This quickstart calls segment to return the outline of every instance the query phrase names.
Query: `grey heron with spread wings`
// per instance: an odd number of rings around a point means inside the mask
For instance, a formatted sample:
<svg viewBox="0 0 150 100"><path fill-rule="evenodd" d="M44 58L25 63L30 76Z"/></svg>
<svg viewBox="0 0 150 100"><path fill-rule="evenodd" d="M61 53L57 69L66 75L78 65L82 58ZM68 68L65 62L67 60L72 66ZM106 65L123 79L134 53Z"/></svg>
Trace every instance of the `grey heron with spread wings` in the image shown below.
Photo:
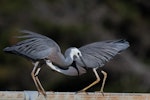
<svg viewBox="0 0 150 100"><path fill-rule="evenodd" d="M46 97L46 93L40 82L38 78L38 74L41 69L41 65L47 64L51 69L66 75L72 76L76 76L81 75L87 72L87 69L92 69L96 77L96 81L84 88L80 91L85 91L100 81L100 78L97 72L97 68L101 67L107 62L120 52L128 48L129 47L129 43L125 40L122 39L118 40L112 40L99 42L95 42L81 47L79 48L73 47L69 48L66 50L64 56L61 52L60 48L56 42L49 38L43 35L33 32L25 30L20 31L26 35L18 36L18 38L25 38L25 40L23 40L12 46L4 48L4 51L10 53L22 56L32 61L34 65L31 75L34 82L39 93L42 93ZM105 82L107 76L107 72L101 71L104 75L102 86L100 91L103 92L103 90ZM71 63L75 63L74 65Z"/></svg>

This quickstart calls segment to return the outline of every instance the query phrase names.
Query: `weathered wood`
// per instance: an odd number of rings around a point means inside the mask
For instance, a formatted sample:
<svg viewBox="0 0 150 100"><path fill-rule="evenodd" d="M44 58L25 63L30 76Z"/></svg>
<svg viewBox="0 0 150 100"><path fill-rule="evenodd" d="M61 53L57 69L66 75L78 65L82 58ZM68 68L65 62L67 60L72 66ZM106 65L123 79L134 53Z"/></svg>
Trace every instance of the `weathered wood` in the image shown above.
<svg viewBox="0 0 150 100"><path fill-rule="evenodd" d="M45 99L43 95L39 95L38 97L38 92L36 91L0 91L0 100L146 100L150 100L150 94L146 93L104 93L104 96L101 95L103 94L96 92L81 93L67 92L47 92L47 96L46 99Z"/></svg>
<svg viewBox="0 0 150 100"><path fill-rule="evenodd" d="M23 100L24 98L24 92L10 91L0 91L0 100Z"/></svg>

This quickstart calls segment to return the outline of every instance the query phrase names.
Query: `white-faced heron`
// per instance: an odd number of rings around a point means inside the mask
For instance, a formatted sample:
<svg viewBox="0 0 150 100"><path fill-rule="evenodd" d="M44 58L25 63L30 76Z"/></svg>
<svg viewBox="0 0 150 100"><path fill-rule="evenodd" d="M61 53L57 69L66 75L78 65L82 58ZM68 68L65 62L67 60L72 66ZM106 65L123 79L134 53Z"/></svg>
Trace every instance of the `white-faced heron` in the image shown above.
<svg viewBox="0 0 150 100"><path fill-rule="evenodd" d="M97 80L93 82L93 83L81 90L81 91L85 91L100 81L100 78L96 70L97 68L101 67L107 62L120 52L128 48L129 47L129 43L125 40L122 39L118 40L113 40L98 42L93 43L80 47L81 48L72 47L66 50L64 56L61 52L60 48L56 42L49 38L40 34L25 30L20 31L26 35L20 36L17 37L20 38L26 38L26 39L10 47L3 48L5 52L11 53L22 56L32 61L34 65L34 67L31 73L31 75L39 93L42 93L46 97L46 93L40 82L38 78L38 74L40 70L42 65L46 64L52 69L63 74L71 76L77 76L87 72L87 69L93 69L93 71L97 79ZM100 90L103 94L103 90L105 82L107 76L107 72L101 71L102 72L104 76L102 85Z"/></svg>

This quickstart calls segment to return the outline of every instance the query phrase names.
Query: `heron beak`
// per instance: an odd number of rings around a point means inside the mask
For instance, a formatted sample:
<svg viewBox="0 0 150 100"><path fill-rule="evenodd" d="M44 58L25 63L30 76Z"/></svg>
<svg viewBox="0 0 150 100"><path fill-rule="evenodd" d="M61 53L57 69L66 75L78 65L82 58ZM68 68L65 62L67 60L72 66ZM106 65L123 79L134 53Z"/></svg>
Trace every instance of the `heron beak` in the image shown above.
<svg viewBox="0 0 150 100"><path fill-rule="evenodd" d="M86 68L87 66L85 62L84 63L83 57L79 55L79 56L81 60L85 66Z"/></svg>

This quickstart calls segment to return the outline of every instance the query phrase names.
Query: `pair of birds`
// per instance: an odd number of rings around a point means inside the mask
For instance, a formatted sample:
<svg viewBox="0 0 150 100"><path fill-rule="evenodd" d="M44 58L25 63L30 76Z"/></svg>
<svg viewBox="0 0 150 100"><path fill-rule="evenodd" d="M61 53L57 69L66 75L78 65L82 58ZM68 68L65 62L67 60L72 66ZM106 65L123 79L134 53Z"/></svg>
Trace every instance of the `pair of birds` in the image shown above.
<svg viewBox="0 0 150 100"><path fill-rule="evenodd" d="M96 81L95 81L86 87L81 90L81 91L85 91L100 81L100 78L97 72L97 68L101 67L107 62L120 52L128 48L129 47L129 43L125 40L122 39L118 40L114 40L98 42L93 43L83 46L79 48L73 47L69 48L66 50L64 56L61 52L60 48L56 42L49 38L43 35L33 32L25 30L20 31L26 35L18 36L18 38L24 38L26 39L12 46L4 48L4 51L10 53L22 56L32 61L34 66L32 71L31 74L33 80L39 93L42 93L46 97L46 93L39 80L38 75L43 65L48 65L51 69L63 74L71 76L76 76L81 75L87 72L87 69L92 69L96 77ZM107 76L107 72L101 71L102 72L104 76L102 85L100 90L103 94L103 90L105 82Z"/></svg>

